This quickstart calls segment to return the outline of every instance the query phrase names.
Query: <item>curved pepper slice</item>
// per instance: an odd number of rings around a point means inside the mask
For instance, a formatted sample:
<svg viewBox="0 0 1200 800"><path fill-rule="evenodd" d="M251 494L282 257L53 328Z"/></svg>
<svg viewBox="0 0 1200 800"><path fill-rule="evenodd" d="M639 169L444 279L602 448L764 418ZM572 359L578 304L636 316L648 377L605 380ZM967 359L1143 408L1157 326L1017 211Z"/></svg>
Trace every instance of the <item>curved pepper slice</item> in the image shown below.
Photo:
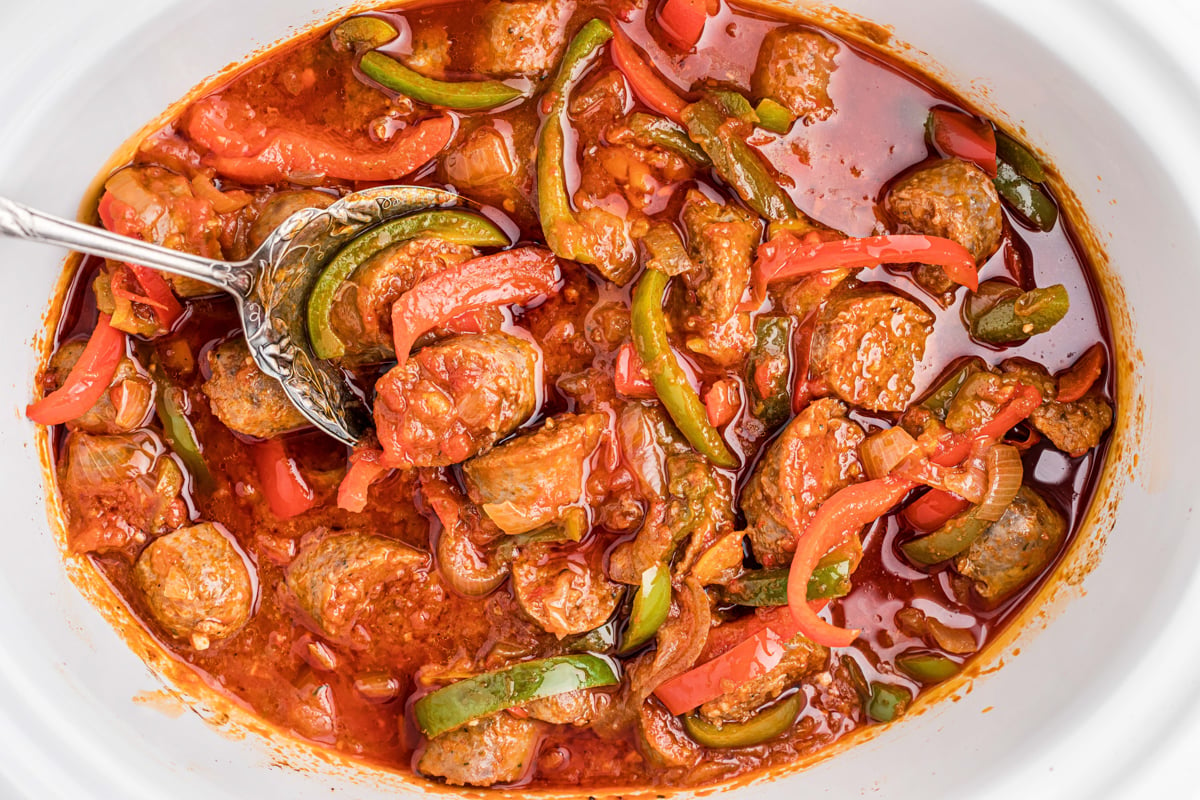
<svg viewBox="0 0 1200 800"><path fill-rule="evenodd" d="M739 132L733 120L712 100L703 99L684 108L682 118L692 140L699 144L712 161L714 171L735 190L740 197L758 214L772 221L785 221L799 218L801 214L791 199L771 174L761 155L746 142L744 132Z"/></svg>
<svg viewBox="0 0 1200 800"><path fill-rule="evenodd" d="M560 277L556 258L550 251L536 247L526 247L479 257L459 264L422 280L398 299L391 308L397 366L404 366L415 341L425 332L454 318L479 308L512 303L525 303L539 296L553 291Z"/></svg>
<svg viewBox="0 0 1200 800"><path fill-rule="evenodd" d="M637 266L624 218L598 208L576 214L569 196L565 166L566 152L565 113L569 94L591 63L595 54L613 35L611 28L600 19L593 19L583 26L570 43L544 100L546 116L539 131L536 164L538 213L546 243L555 254L582 264L594 266L608 279L620 285L627 283ZM591 215L585 221L584 212Z"/></svg>
<svg viewBox="0 0 1200 800"><path fill-rule="evenodd" d="M710 166L711 162L706 153L689 138L685 130L670 120L642 112L635 112L629 116L628 124L636 139L650 145L659 147L674 153L689 161L702 166Z"/></svg>
<svg viewBox="0 0 1200 800"><path fill-rule="evenodd" d="M337 290L355 271L366 260L384 247L422 235L431 235L450 242L472 246L506 246L509 239L492 223L479 215L454 209L439 209L418 212L385 223L357 237L341 249L322 271L314 285L307 302L307 324L313 351L320 358L338 358L345 354L345 344L333 330L330 319Z"/></svg>
<svg viewBox="0 0 1200 800"><path fill-rule="evenodd" d="M469 81L444 81L431 78L413 70L387 55L373 51L362 55L359 66L365 75L385 87L418 101L437 106L458 110L482 110L494 108L523 96L524 92L497 80Z"/></svg>
<svg viewBox="0 0 1200 800"><path fill-rule="evenodd" d="M614 34L612 49L613 60L618 69L626 78L637 97L646 105L674 122L682 124L683 120L682 114L687 103L654 72L653 68L643 59L630 39L622 32L618 30Z"/></svg>
<svg viewBox="0 0 1200 800"><path fill-rule="evenodd" d="M657 564L644 571L641 577L642 581L635 594L629 624L625 632L620 650L622 654L631 652L649 640L657 631L669 616L671 592L670 570L665 564Z"/></svg>
<svg viewBox="0 0 1200 800"><path fill-rule="evenodd" d="M997 138L991 124L962 112L942 107L935 107L929 111L925 127L933 144L943 154L974 163L986 172L989 177L995 178L997 171Z"/></svg>
<svg viewBox="0 0 1200 800"><path fill-rule="evenodd" d="M807 591L809 580L822 557L856 531L889 511L909 491L917 485L914 481L892 475L845 487L823 502L806 529L797 539L797 548L790 567L788 588L789 606L800 632L816 643L831 647L848 645L857 637L858 631L837 627L819 618L809 605Z"/></svg>
<svg viewBox="0 0 1200 800"><path fill-rule="evenodd" d="M745 722L726 724L720 727L693 714L686 715L683 719L684 728L692 739L706 747L722 749L754 746L773 739L787 731L795 722L804 704L804 694L797 692L759 712Z"/></svg>
<svg viewBox="0 0 1200 800"><path fill-rule="evenodd" d="M158 388L156 403L156 411L163 428L165 437L174 452L184 462L197 486L203 491L211 491L215 484L192 425L187 416L187 399L182 389L170 383L160 369L155 377Z"/></svg>
<svg viewBox="0 0 1200 800"><path fill-rule="evenodd" d="M677 426L695 449L719 467L737 467L738 460L729 450L717 429L708 422L707 411L670 347L663 304L668 277L657 269L647 269L635 288L631 312L633 343L660 400Z"/></svg>
<svg viewBox="0 0 1200 800"><path fill-rule="evenodd" d="M125 334L111 326L109 314L100 313L97 324L81 355L60 387L26 408L26 416L34 422L45 425L61 424L81 416L93 407L110 385L126 348Z"/></svg>
<svg viewBox="0 0 1200 800"><path fill-rule="evenodd" d="M1056 375L1057 385L1056 401L1060 403L1069 403L1081 399L1101 377L1106 361L1106 352L1103 344L1099 343L1093 345L1070 367Z"/></svg>
<svg viewBox="0 0 1200 800"><path fill-rule="evenodd" d="M1069 296L1062 283L1051 286L1033 289L1023 293L1015 293L1000 300L985 312L970 320L970 332L973 338L992 344L1001 344L1024 341L1032 336L1046 332L1065 317L1070 307Z"/></svg>
<svg viewBox="0 0 1200 800"><path fill-rule="evenodd" d="M417 725L425 736L432 738L460 727L473 720L538 699L572 691L616 684L620 680L611 661L593 654L574 654L523 662L498 670L474 676L434 691L417 700L413 708Z"/></svg>
<svg viewBox="0 0 1200 800"><path fill-rule="evenodd" d="M980 519L977 514L978 505L950 519L936 530L926 535L903 543L901 548L907 557L915 563L925 566L936 564L954 557L968 548L993 523Z"/></svg>
<svg viewBox="0 0 1200 800"><path fill-rule="evenodd" d="M784 568L749 571L722 589L720 595L723 602L752 607L770 607L787 605L788 570ZM846 557L819 565L813 572L809 580L807 595L809 601L834 598L848 594L851 588L849 579L852 571L852 561Z"/></svg>
<svg viewBox="0 0 1200 800"><path fill-rule="evenodd" d="M950 279L974 291L978 290L979 282L974 257L959 243L942 237L919 235L891 235L844 239L824 242L806 243L790 233L784 232L774 236L759 248L753 271L753 278L757 292L771 282L791 279L817 272L841 268L877 267L882 265L914 262L942 266Z"/></svg>

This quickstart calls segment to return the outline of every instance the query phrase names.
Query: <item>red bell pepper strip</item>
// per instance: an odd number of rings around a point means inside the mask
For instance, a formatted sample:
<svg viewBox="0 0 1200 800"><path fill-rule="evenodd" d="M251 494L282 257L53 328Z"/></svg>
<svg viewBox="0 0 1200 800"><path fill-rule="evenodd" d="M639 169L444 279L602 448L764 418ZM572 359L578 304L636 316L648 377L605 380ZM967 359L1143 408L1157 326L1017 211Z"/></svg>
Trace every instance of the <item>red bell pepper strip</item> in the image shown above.
<svg viewBox="0 0 1200 800"><path fill-rule="evenodd" d="M797 547L789 570L788 585L789 606L800 632L814 642L830 647L848 646L858 635L858 631L835 626L819 618L806 599L809 579L821 558L863 527L885 514L918 484L898 476L890 476L845 487L823 502L807 527L797 540Z"/></svg>
<svg viewBox="0 0 1200 800"><path fill-rule="evenodd" d="M773 237L759 248L753 270L756 292L771 282L791 279L817 272L840 268L878 267L882 265L915 262L941 266L951 280L976 292L979 282L974 257L960 243L941 237L918 235L891 235L844 239L828 242L806 243L788 232Z"/></svg>
<svg viewBox="0 0 1200 800"><path fill-rule="evenodd" d="M680 49L690 51L696 46L703 32L704 26L708 18L708 7L707 0L664 0L658 8L657 19L664 32Z"/></svg>
<svg viewBox="0 0 1200 800"><path fill-rule="evenodd" d="M997 149L995 132L990 124L964 113L939 107L930 110L928 121L929 134L935 147L943 154L971 162L977 165L993 178L997 175Z"/></svg>
<svg viewBox="0 0 1200 800"><path fill-rule="evenodd" d="M632 343L627 342L620 347L617 353L614 371L614 382L617 392L627 397L642 399L652 399L657 397L653 384L645 372L644 364Z"/></svg>
<svg viewBox="0 0 1200 800"><path fill-rule="evenodd" d="M118 285L119 277L114 275L111 289L115 295L134 302L138 302L151 308L161 326L170 329L183 313L183 307L162 275L151 268L134 264L125 264L142 290L141 296L130 292ZM130 232L118 223L113 207L116 200L111 192L105 192L98 204L98 214L105 229L128 236Z"/></svg>
<svg viewBox="0 0 1200 800"><path fill-rule="evenodd" d="M483 256L467 261L422 280L398 298L392 308L393 335L398 366L404 366L415 341L424 333L472 310L495 305L526 302L553 291L560 277L556 258L549 250L537 247L526 247Z"/></svg>
<svg viewBox="0 0 1200 800"><path fill-rule="evenodd" d="M362 512L367 506L369 486L390 470L380 463L381 451L373 449L361 449L354 452L350 458L350 466L339 487L337 502L339 508L356 513Z"/></svg>
<svg viewBox="0 0 1200 800"><path fill-rule="evenodd" d="M29 419L43 425L61 424L81 416L94 406L111 384L120 361L127 351L125 334L111 326L109 314L100 313L98 322L81 355L60 387L41 399L27 406L26 414Z"/></svg>
<svg viewBox="0 0 1200 800"><path fill-rule="evenodd" d="M1091 347L1070 367L1057 375L1057 402L1068 403L1078 400L1086 394L1100 377L1106 361L1106 355L1102 344L1098 343Z"/></svg>
<svg viewBox="0 0 1200 800"><path fill-rule="evenodd" d="M904 509L902 515L914 528L924 531L933 531L945 524L949 519L966 510L971 505L968 501L952 493L936 489L931 490L915 500Z"/></svg>
<svg viewBox="0 0 1200 800"><path fill-rule="evenodd" d="M263 492L273 513L282 520L302 514L315 504L315 496L301 474L294 460L288 456L284 442L278 439L271 439L251 446Z"/></svg>
<svg viewBox="0 0 1200 800"><path fill-rule="evenodd" d="M620 29L615 29L612 44L612 53L615 64L629 82L635 94L645 105L676 123L683 125L682 113L686 103L681 96L660 77L639 53L631 40Z"/></svg>
<svg viewBox="0 0 1200 800"><path fill-rule="evenodd" d="M210 151L201 159L223 176L251 185L278 183L300 173L321 174L328 178L358 181L385 181L398 179L412 172L435 156L452 138L456 126L448 115L430 118L411 125L380 147L352 147L316 128L270 129L255 119L250 109L242 110L218 98L210 98L194 107L187 123L188 137ZM235 124L231 118L240 112L246 118Z"/></svg>
<svg viewBox="0 0 1200 800"><path fill-rule="evenodd" d="M720 648L707 647L702 659L710 653L716 653L702 664L659 685L653 692L672 714L680 715L716 698L745 682L764 675L780 663L786 652L784 645L801 630L786 607L781 606L750 618L745 626L736 621L714 628L712 636L723 641ZM823 599L810 603L814 614L829 602ZM719 634L724 628L732 628L727 635ZM729 641L733 636L740 640L736 645Z"/></svg>

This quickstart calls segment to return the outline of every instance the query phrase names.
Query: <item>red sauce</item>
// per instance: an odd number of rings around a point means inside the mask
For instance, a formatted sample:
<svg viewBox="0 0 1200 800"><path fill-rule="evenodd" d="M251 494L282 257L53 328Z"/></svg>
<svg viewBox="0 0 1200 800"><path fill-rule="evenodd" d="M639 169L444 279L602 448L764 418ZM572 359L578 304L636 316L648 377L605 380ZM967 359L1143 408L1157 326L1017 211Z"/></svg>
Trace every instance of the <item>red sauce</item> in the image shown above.
<svg viewBox="0 0 1200 800"><path fill-rule="evenodd" d="M420 739L405 706L443 672L542 655L555 649L555 638L524 618L505 587L480 600L459 596L432 570L391 586L375 605L369 626L359 626L348 642L329 642L297 608L282 582L283 571L305 533L326 528L382 532L428 551L441 529L418 495L413 475L395 472L372 491L374 502L359 516L336 509L334 499L347 457L345 448L313 432L292 436L287 445L318 498L315 509L289 521L276 520L262 501L247 441L225 428L211 413L199 389L206 367L172 377L192 397L193 423L217 483L213 493L190 495L193 519L220 522L232 533L257 566L261 593L249 625L229 640L199 652L161 635L163 646L199 671L214 688L297 735L375 762L409 769L419 755ZM843 41L830 93L839 111L828 121L795 126L791 135L763 148L801 210L854 237L879 230L878 201L891 179L934 156L925 140L923 121L933 105L961 106L945 90L856 44ZM1005 246L982 268L981 279L1013 275L1009 263L1021 262L1016 278L1028 285L1064 284L1072 299L1071 315L1050 334L1001 351L973 343L959 319L961 299L941 310L900 270L865 273L861 280L882 283L922 302L938 318L916 381L919 397L953 359L978 354L994 364L1011 356L1028 357L1054 372L1072 363L1092 343L1109 341L1104 307L1067 220L1048 233L1032 232L1008 217ZM764 745L714 754L700 768L658 767L645 760L628 726L605 739L585 727L551 726L525 781L534 787L705 784L790 760L824 746L867 721L816 685L804 684L808 705L791 733ZM1017 613L1037 582L993 610L965 601L947 568L925 573L906 564L896 547L909 533L895 516L870 529L850 595L832 604L834 621L864 631L851 651L869 680L884 679L920 692L921 686L890 668L895 654L927 644L896 629L894 612L911 606L953 627L969 629L981 647ZM248 103L268 125L284 120L328 127L360 140L397 126L397 105L356 77L351 57L335 52L324 35L303 37L242 69L214 92L229 103ZM655 25L644 9L631 10L622 26L672 84L685 87L704 77L748 87L761 38L785 21L725 3L694 55L680 55L659 45ZM629 303L629 294L580 271L569 273L572 296L561 296L513 321L557 347L545 348L549 378L611 367L616 348L590 347L580 340L603 302ZM1065 513L1073 537L1093 493L1107 443L1074 460L1041 443L1024 454L1027 481ZM441 26L450 37L452 64L467 64L483 4L421 3L381 15L412 30ZM136 344L145 357L183 341L197 358L238 329L231 302L217 299L192 303L190 314L169 337ZM84 336L95 324L96 312L89 286L101 262L87 258L73 283L58 328L59 343ZM96 557L96 564L141 619L149 616L131 579L131 558L125 554ZM742 410L737 446L745 456L740 486L774 433L749 424ZM355 687L355 678L378 674L395 679L396 697L371 699ZM537 223L519 208L489 208L489 215L533 239ZM551 387L538 419L576 407L578 399ZM608 553L620 538L599 527L590 534L588 550ZM696 384L742 376L690 362ZM505 113L507 131L538 123L529 107ZM409 181L440 186L437 170L425 169ZM868 427L895 422L895 414L859 416ZM572 30L596 11L586 4L573 17ZM138 158L170 167L159 152ZM672 198L661 213L676 214L680 203ZM608 400L601 384L590 400ZM335 190L362 188L332 181ZM1112 398L1111 370L1104 391Z"/></svg>

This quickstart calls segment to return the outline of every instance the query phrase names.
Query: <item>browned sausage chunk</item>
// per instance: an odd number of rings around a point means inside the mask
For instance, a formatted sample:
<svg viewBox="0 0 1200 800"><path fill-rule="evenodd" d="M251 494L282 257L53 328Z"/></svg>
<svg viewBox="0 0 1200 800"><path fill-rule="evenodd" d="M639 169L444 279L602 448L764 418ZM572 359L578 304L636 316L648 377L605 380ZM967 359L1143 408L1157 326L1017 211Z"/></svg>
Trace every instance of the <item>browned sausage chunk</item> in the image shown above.
<svg viewBox="0 0 1200 800"><path fill-rule="evenodd" d="M327 535L304 546L287 570L286 582L301 607L331 637L344 637L359 619L369 612L371 604L387 583L401 577L406 571L427 563L427 556L399 541L370 534L349 532Z"/></svg>
<svg viewBox="0 0 1200 800"><path fill-rule="evenodd" d="M923 357L925 341L933 329L933 316L915 302L895 294L879 291L857 291L834 296L820 313L812 342L811 369L827 383L834 394L849 403L878 411L904 411L915 389L913 382L916 367Z"/></svg>
<svg viewBox="0 0 1200 800"><path fill-rule="evenodd" d="M540 355L535 345L523 339L500 332L471 336L459 336L419 350L404 366L391 369L376 383L375 423L387 466L399 468L453 465L484 451L526 421L534 413L541 379Z"/></svg>
<svg viewBox="0 0 1200 800"><path fill-rule="evenodd" d="M786 690L799 684L804 677L813 672L823 669L828 662L829 650L798 634L784 645L785 654L780 662L765 674L743 682L717 698L701 705L698 712L701 717L715 724L737 723L746 721Z"/></svg>
<svg viewBox="0 0 1200 800"><path fill-rule="evenodd" d="M687 196L683 212L683 220L687 231L689 252L694 263L693 268L683 273L686 282L697 294L701 315L716 323L724 323L733 316L750 281L750 268L762 231L760 221L735 206L715 203L696 190L690 190Z"/></svg>
<svg viewBox="0 0 1200 800"><path fill-rule="evenodd" d="M885 200L885 207L900 231L916 233L952 239L970 251L980 265L999 248L1003 227L1003 218L999 196L991 179L978 167L963 160L950 158L921 169L901 179L890 190ZM954 286L940 266L920 265L915 272L919 283L936 295L951 291Z"/></svg>
<svg viewBox="0 0 1200 800"><path fill-rule="evenodd" d="M742 507L746 517L751 544L756 557L765 566L771 567L789 564L795 548L795 539L807 525L821 503L838 490L860 479L864 475L856 450L865 437L861 428L846 417L846 407L839 401L828 398L813 402L791 422L762 458L743 493Z"/></svg>
<svg viewBox="0 0 1200 800"><path fill-rule="evenodd" d="M574 0L494 0L485 5L482 11L483 23L480 33L478 58L473 67L485 73L499 76L520 75L540 76L548 74L557 64L565 43L565 22L570 18L575 6Z"/></svg>
<svg viewBox="0 0 1200 800"><path fill-rule="evenodd" d="M808 121L822 121L828 119L837 112L829 93L830 78L837 67L836 58L840 48L835 42L814 31L794 27L777 29L767 35L759 52L757 66L752 79L753 92L760 97L770 97L787 107L798 117Z"/></svg>
<svg viewBox="0 0 1200 800"><path fill-rule="evenodd" d="M60 472L60 489L62 493L70 547L74 552L108 552L144 542L151 536L176 528L186 520L187 508L180 494L183 488L183 473L156 435L145 430L126 435L92 435L76 431L68 436Z"/></svg>
<svg viewBox="0 0 1200 800"><path fill-rule="evenodd" d="M560 637L593 630L606 622L615 610L622 593L621 587L606 578L598 549L590 553L560 552L551 545L533 544L523 549L512 563L512 584L515 597L524 612L546 631Z"/></svg>
<svg viewBox="0 0 1200 800"><path fill-rule="evenodd" d="M542 726L528 719L519 719L504 711L495 715L472 722L468 726L439 736L429 741L417 765L418 771L427 776L443 777L450 785L490 786L496 784L514 783L521 778L535 757Z"/></svg>
<svg viewBox="0 0 1200 800"><path fill-rule="evenodd" d="M559 519L566 507L583 500L588 460L597 447L608 420L604 413L569 414L550 419L536 432L518 437L466 463L464 468L469 496L507 534L525 533Z"/></svg>
<svg viewBox="0 0 1200 800"><path fill-rule="evenodd" d="M130 358L122 357L108 389L91 408L81 416L66 423L68 429L97 434L118 434L131 432L145 424L153 410L154 388L150 379ZM51 359L47 375L52 389L62 385L85 348L86 343L77 341L64 344Z"/></svg>
<svg viewBox="0 0 1200 800"><path fill-rule="evenodd" d="M254 597L254 590L247 561L227 534L209 522L174 531L155 540L143 551L135 566L134 577L154 618L172 636L189 641L195 650L206 650L212 641L227 638L240 630L251 616Z"/></svg>
<svg viewBox="0 0 1200 800"><path fill-rule="evenodd" d="M1097 391L1091 391L1080 399L1070 403L1046 402L1032 413L1030 418L1036 430L1042 433L1059 449L1074 457L1080 456L1099 444L1100 438L1113 422L1113 408Z"/></svg>
<svg viewBox="0 0 1200 800"><path fill-rule="evenodd" d="M1039 575L1056 555L1067 534L1066 520L1035 491L1023 485L1016 497L1000 519L975 540L967 551L956 558L954 564L957 571L973 581L976 590L985 601L995 604L1012 595Z"/></svg>
<svg viewBox="0 0 1200 800"><path fill-rule="evenodd" d="M262 372L252 358L245 340L239 336L208 352L211 376L201 387L208 397L213 412L230 430L250 436L265 439L309 425L308 421L291 403L279 382Z"/></svg>
<svg viewBox="0 0 1200 800"><path fill-rule="evenodd" d="M613 704L613 693L595 689L584 689L565 692L538 699L526 704L523 708L532 718L553 724L584 726L590 725L602 716Z"/></svg>

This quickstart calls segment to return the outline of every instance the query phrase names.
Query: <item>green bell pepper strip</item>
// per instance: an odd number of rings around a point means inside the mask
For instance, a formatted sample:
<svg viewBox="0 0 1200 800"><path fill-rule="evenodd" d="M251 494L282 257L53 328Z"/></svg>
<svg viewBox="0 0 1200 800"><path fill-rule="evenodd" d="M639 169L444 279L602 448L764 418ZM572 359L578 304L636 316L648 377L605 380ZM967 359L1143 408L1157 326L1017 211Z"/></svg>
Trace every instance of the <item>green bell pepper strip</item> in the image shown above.
<svg viewBox="0 0 1200 800"><path fill-rule="evenodd" d="M659 563L642 572L642 581L634 597L629 624L624 634L619 654L628 654L650 640L665 621L669 613L671 596L671 584L670 571L667 565Z"/></svg>
<svg viewBox="0 0 1200 800"><path fill-rule="evenodd" d="M539 134L537 156L538 211L546 243L557 256L593 266L597 260L588 244L588 237L579 235L580 228L569 198L564 163L566 144L564 116L569 93L592 62L595 54L613 35L611 28L600 19L593 19L583 26L569 44L556 76L545 95L551 102Z"/></svg>
<svg viewBox="0 0 1200 800"><path fill-rule="evenodd" d="M961 387L972 374L986 369L986 363L980 357L971 357L936 387L933 392L920 403L920 407L932 413L941 421L945 420L951 403Z"/></svg>
<svg viewBox="0 0 1200 800"><path fill-rule="evenodd" d="M670 151L700 166L710 166L711 162L706 153L694 142L689 137L684 129L670 120L643 112L635 112L630 117L628 123L636 139L643 143Z"/></svg>
<svg viewBox="0 0 1200 800"><path fill-rule="evenodd" d="M755 108L759 127L780 134L786 134L794 123L796 119L795 115L787 108L771 98L763 98Z"/></svg>
<svg viewBox="0 0 1200 800"><path fill-rule="evenodd" d="M870 685L870 694L864 708L868 717L878 722L890 722L904 713L913 698L911 691L904 687L896 686L873 681Z"/></svg>
<svg viewBox="0 0 1200 800"><path fill-rule="evenodd" d="M377 17L363 16L355 16L341 23L332 32L333 41L340 49L361 52L379 47L395 39L398 35L397 29L387 21Z"/></svg>
<svg viewBox="0 0 1200 800"><path fill-rule="evenodd" d="M910 560L918 564L928 566L945 561L966 550L992 523L979 519L976 515L978 505L952 518L934 532L902 544L901 549Z"/></svg>
<svg viewBox="0 0 1200 800"><path fill-rule="evenodd" d="M915 652L902 654L895 659L895 664L902 672L924 684L932 684L942 682L957 674L960 669L960 665L948 658L937 654Z"/></svg>
<svg viewBox="0 0 1200 800"><path fill-rule="evenodd" d="M1004 297L987 310L970 320L970 334L978 340L992 344L1002 344L1024 341L1032 336L1046 332L1066 316L1070 306L1068 293L1063 285L1057 284L1049 287L1036 288L1029 291Z"/></svg>
<svg viewBox="0 0 1200 800"><path fill-rule="evenodd" d="M755 342L747 365L746 382L750 397L750 408L752 415L772 428L784 423L790 414L791 338L794 321L790 316L762 316L755 321Z"/></svg>
<svg viewBox="0 0 1200 800"><path fill-rule="evenodd" d="M697 143L711 159L715 171L759 215L773 221L798 218L800 213L788 194L777 183L760 155L731 128L731 119L713 99L703 99L684 108L683 119L691 139Z"/></svg>
<svg viewBox="0 0 1200 800"><path fill-rule="evenodd" d="M998 159L1012 166L1016 173L1027 179L1036 183L1042 183L1047 179L1044 169L1038 160L1025 146L1001 131L995 130L996 154Z"/></svg>
<svg viewBox="0 0 1200 800"><path fill-rule="evenodd" d="M388 55L372 51L363 55L358 65L366 76L385 87L418 101L432 105L457 110L487 110L506 104L524 95L523 91L496 80L466 81L444 81L428 77L407 67Z"/></svg>
<svg viewBox="0 0 1200 800"><path fill-rule="evenodd" d="M721 88L709 88L706 93L709 97L713 98L728 115L751 124L758 124L760 120L755 110L746 97L736 90Z"/></svg>
<svg viewBox="0 0 1200 800"><path fill-rule="evenodd" d="M744 723L729 723L719 727L691 713L683 717L683 724L686 731L693 740L706 747L720 749L747 747L763 743L781 735L793 726L804 704L804 695L798 692L758 713Z"/></svg>
<svg viewBox="0 0 1200 800"><path fill-rule="evenodd" d="M748 571L720 590L720 597L723 602L752 607L770 607L787 605L787 585L789 569L785 568L756 570ZM808 600L830 599L848 594L851 588L850 579L851 563L848 558L817 566L809 580L807 596Z"/></svg>
<svg viewBox="0 0 1200 800"><path fill-rule="evenodd" d="M156 401L156 411L163 428L166 441L190 472L197 488L205 492L211 491L214 487L213 477L203 457L201 449L190 421L185 412L185 398L181 389L170 383L161 370L157 370L156 382L158 386Z"/></svg>
<svg viewBox="0 0 1200 800"><path fill-rule="evenodd" d="M345 344L333 330L330 317L337 290L363 262L385 247L423 235L435 236L449 242L472 246L490 246L501 247L509 244L508 238L492 223L479 215L455 209L437 209L418 212L387 222L355 238L340 250L318 276L307 302L307 321L310 340L315 354L322 359L338 358L345 354Z"/></svg>
<svg viewBox="0 0 1200 800"><path fill-rule="evenodd" d="M1058 214L1058 209L1053 200L1036 184L1018 173L1014 166L1005 161L997 160L997 173L994 183L998 192L1011 206L1021 218L1039 230L1045 232L1054 228Z"/></svg>
<svg viewBox="0 0 1200 800"><path fill-rule="evenodd" d="M413 708L417 725L425 736L432 738L460 727L473 720L539 699L571 691L617 684L620 680L612 661L592 654L572 654L523 662L498 670L477 675L433 691L417 700Z"/></svg>
<svg viewBox="0 0 1200 800"><path fill-rule="evenodd" d="M660 400L676 425L693 447L717 466L735 468L739 461L729 450L717 429L709 423L706 410L670 347L663 305L668 276L655 269L646 269L634 291L631 313L633 343Z"/></svg>

